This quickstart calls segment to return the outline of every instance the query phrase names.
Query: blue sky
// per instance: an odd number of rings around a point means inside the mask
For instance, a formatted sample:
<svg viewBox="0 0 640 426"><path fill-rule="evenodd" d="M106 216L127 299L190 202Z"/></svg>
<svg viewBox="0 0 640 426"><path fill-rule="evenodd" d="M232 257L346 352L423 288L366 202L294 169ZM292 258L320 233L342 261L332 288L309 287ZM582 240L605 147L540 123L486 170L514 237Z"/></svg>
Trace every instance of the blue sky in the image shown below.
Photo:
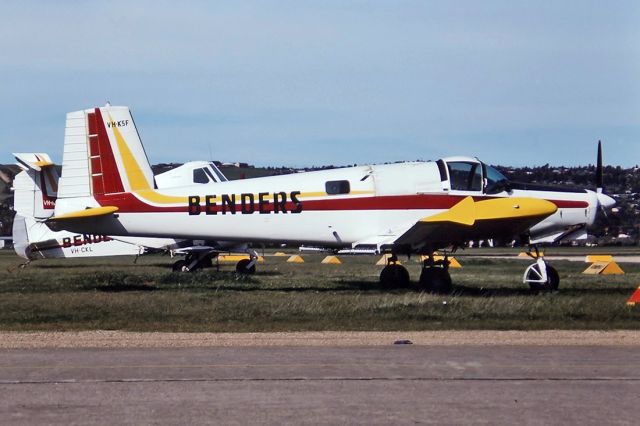
<svg viewBox="0 0 640 426"><path fill-rule="evenodd" d="M152 163L214 158L223 161L244 161L259 165L340 165L437 158L450 155L472 155L494 165L585 165L595 162L596 140L603 139L606 163L628 167L640 163L640 1L300 1L136 1L76 1L54 2L4 1L0 18L0 119L1 163L12 162L11 151L48 152L60 163L66 112L110 103L130 106Z"/></svg>

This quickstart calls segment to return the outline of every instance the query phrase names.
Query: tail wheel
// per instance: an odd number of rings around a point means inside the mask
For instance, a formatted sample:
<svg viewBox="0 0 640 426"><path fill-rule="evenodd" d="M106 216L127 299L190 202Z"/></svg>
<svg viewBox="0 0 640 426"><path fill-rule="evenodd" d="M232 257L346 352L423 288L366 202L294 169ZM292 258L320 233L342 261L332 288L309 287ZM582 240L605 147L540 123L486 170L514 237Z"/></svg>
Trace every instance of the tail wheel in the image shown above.
<svg viewBox="0 0 640 426"><path fill-rule="evenodd" d="M429 292L436 293L447 293L451 291L452 285L451 277L447 269L439 267L426 267L422 269L419 284L420 282L420 287Z"/></svg>
<svg viewBox="0 0 640 426"><path fill-rule="evenodd" d="M255 273L256 269L255 261L250 267L247 266L251 263L251 259L241 259L236 265L236 271L238 274L251 275Z"/></svg>
<svg viewBox="0 0 640 426"><path fill-rule="evenodd" d="M410 277L408 272L406 268L401 265L397 264L389 264L382 269L380 276L380 283L382 287L386 289L407 287L410 283Z"/></svg>
<svg viewBox="0 0 640 426"><path fill-rule="evenodd" d="M560 280L557 270L551 266L545 263L543 264L536 262L528 267L525 272L524 282L528 284L531 290L538 291L552 291L558 289ZM546 267L546 281L543 277L542 267Z"/></svg>

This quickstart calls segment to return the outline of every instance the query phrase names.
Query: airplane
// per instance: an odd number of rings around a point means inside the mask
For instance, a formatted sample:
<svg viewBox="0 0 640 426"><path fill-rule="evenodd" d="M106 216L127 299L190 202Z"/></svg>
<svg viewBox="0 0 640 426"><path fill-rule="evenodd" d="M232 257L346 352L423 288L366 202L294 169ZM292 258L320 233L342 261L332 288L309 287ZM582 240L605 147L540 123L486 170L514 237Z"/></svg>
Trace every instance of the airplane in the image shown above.
<svg viewBox="0 0 640 426"><path fill-rule="evenodd" d="M13 226L14 251L28 262L24 266L34 260L46 258L73 258L130 255L137 256L150 251L169 251L172 255L183 255L185 259L176 261L172 267L174 271L192 271L207 266L211 266L212 258L223 252L247 252L246 244L167 238L118 237L101 234L87 233L80 234L64 231L53 231L44 222L52 216L56 202L59 179L58 171L48 154L43 153L13 153L17 163L22 170L15 176L13 184L15 216ZM228 181L213 162L201 161L192 161L163 173L153 176L159 187L168 188L194 182L213 183ZM250 261L244 258L237 267L242 272L246 271L245 265ZM255 272L255 268L248 272Z"/></svg>
<svg viewBox="0 0 640 426"><path fill-rule="evenodd" d="M493 238L506 240L519 235L535 247L542 242L580 236L601 210L613 206L614 200L599 190L556 188L511 182L495 168L472 157L450 157L432 161L359 166L200 185L191 184L164 189L157 187L129 107L105 106L68 113L66 119L62 173L54 216L46 220L50 227L77 232L98 232L111 235L197 239L267 243L283 243L392 254L380 274L380 284L387 289L410 284L409 272L397 262L397 255L419 254L425 256L418 285L428 292L448 292L452 286L447 257L442 261L434 261L435 250L455 250L469 240ZM557 271L539 256L526 270L524 280L534 290L558 289L559 279Z"/></svg>

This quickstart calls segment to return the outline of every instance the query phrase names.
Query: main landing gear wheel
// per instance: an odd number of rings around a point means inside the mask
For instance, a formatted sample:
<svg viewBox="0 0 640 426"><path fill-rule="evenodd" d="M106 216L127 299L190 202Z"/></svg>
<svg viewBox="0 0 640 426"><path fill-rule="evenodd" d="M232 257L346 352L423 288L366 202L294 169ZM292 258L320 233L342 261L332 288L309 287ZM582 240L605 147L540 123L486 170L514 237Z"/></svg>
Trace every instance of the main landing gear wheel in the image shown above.
<svg viewBox="0 0 640 426"><path fill-rule="evenodd" d="M253 264L251 259L241 259L236 265L236 273L243 275L251 275L255 273L256 269L255 261L254 260Z"/></svg>
<svg viewBox="0 0 640 426"><path fill-rule="evenodd" d="M381 287L385 289L396 288L400 288L407 287L410 283L410 277L408 272L406 268L399 264L395 263L390 263L383 268L380 275L380 283Z"/></svg>
<svg viewBox="0 0 640 426"><path fill-rule="evenodd" d="M432 267L424 267L422 270L419 281L420 287L429 292L436 293L450 293L452 286L452 280L447 268L434 266Z"/></svg>
<svg viewBox="0 0 640 426"><path fill-rule="evenodd" d="M175 272L186 272L189 270L188 269L184 260L179 260L175 262L174 262L172 266L172 270Z"/></svg>
<svg viewBox="0 0 640 426"><path fill-rule="evenodd" d="M531 290L538 291L552 291L558 289L560 280L559 275L556 269L549 265L543 259L538 259L535 263L531 264L525 271L523 279L524 283L529 285Z"/></svg>

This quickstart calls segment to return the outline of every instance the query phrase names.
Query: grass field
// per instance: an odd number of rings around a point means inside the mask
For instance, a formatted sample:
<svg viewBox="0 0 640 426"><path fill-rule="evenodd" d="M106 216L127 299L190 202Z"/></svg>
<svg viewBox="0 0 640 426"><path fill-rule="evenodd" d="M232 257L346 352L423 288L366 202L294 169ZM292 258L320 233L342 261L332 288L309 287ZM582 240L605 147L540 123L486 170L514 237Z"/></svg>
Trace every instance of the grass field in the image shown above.
<svg viewBox="0 0 640 426"><path fill-rule="evenodd" d="M305 264L288 264L285 257L267 256L254 276L239 281L233 272L234 264L223 264L220 272L209 270L193 273L172 273L168 267L172 261L168 256L155 255L140 258L135 265L132 258L117 258L70 260L42 260L12 271L21 261L9 250L0 250L0 330L60 330L215 331L382 330L485 329L640 329L640 306L627 306L625 302L640 283L640 264L623 264L626 274L619 276L588 276L580 273L588 266L581 262L558 261L553 263L561 275L560 291L548 294L533 294L521 282L522 274L529 261L493 259L459 256L464 268L451 270L456 290L450 295L430 295L411 289L381 291L376 284L381 267L374 265L378 258L370 256L342 256L343 265L326 265L319 263L324 256L304 254ZM409 270L414 281L419 277L420 263L404 258L403 263ZM556 250L553 254L583 254L574 250ZM491 254L517 253L499 249Z"/></svg>

